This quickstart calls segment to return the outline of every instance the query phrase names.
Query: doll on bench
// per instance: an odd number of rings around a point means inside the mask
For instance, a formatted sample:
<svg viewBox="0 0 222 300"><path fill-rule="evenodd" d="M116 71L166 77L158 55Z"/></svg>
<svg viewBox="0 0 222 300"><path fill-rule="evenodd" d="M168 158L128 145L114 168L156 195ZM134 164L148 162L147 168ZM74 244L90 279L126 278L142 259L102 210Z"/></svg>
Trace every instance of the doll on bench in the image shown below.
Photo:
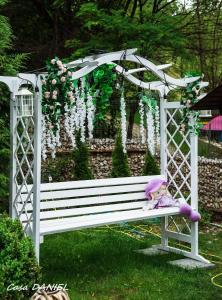
<svg viewBox="0 0 222 300"><path fill-rule="evenodd" d="M161 179L151 179L147 184L145 188L145 194L147 199L148 199L147 203L143 208L143 210L155 209L167 207L179 207L180 211L181 214L185 215L193 222L199 221L201 217L199 213L197 211L193 210L191 206L187 204L185 200L181 199L174 199L170 194L168 190L168 184L165 180Z"/></svg>

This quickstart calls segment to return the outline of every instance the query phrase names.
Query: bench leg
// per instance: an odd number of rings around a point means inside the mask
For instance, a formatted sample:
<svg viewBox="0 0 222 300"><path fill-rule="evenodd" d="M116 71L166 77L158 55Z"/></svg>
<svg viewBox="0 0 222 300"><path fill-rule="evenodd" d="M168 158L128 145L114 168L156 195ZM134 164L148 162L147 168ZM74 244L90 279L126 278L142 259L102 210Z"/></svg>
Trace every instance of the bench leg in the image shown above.
<svg viewBox="0 0 222 300"><path fill-rule="evenodd" d="M168 237L166 233L166 232L168 225L168 216L164 216L166 217L162 217L161 220L161 246L163 247L167 247L168 245Z"/></svg>
<svg viewBox="0 0 222 300"><path fill-rule="evenodd" d="M168 228L168 217L166 216L161 218L161 243L158 247L159 250L176 253L195 260L206 263L210 263L209 261L200 255L199 256L198 241L198 222L192 223L191 224L191 230L190 235L172 231L171 232ZM169 238L171 238L175 240L175 242L180 241L188 243L189 246L190 244L190 252L189 250L185 250L178 248L175 246L169 246Z"/></svg>

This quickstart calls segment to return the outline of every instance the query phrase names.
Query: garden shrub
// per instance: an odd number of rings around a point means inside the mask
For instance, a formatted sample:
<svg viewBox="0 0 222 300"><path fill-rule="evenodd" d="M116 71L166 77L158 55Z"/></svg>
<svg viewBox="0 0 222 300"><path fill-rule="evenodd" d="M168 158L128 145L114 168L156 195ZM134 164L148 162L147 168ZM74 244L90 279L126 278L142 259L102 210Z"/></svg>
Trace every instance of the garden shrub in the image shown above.
<svg viewBox="0 0 222 300"><path fill-rule="evenodd" d="M35 283L39 283L40 275L40 269L37 262L35 257L33 244L30 237L25 237L21 223L18 219L13 220L5 214L0 216L0 299L9 300L15 300L26 299L33 294L32 288ZM9 285L27 287L27 290L17 291L19 290L13 290L7 291L7 288Z"/></svg>
<svg viewBox="0 0 222 300"><path fill-rule="evenodd" d="M120 134L117 134L115 145L115 148L112 154L112 170L111 175L113 178L120 177L126 177L130 176L130 171L128 163L128 159L127 154L124 153Z"/></svg>
<svg viewBox="0 0 222 300"><path fill-rule="evenodd" d="M9 169L10 145L9 130L4 120L0 118L0 212L5 211L3 210L8 210L8 206L9 188Z"/></svg>
<svg viewBox="0 0 222 300"><path fill-rule="evenodd" d="M143 169L143 175L158 175L160 174L160 170L156 162L154 157L151 154L149 150L147 150L145 157L145 163Z"/></svg>
<svg viewBox="0 0 222 300"><path fill-rule="evenodd" d="M77 133L76 142L76 148L73 152L74 166L74 179L77 180L82 180L93 179L93 175L89 166L89 152L87 147L86 144L81 141L81 139L80 132Z"/></svg>

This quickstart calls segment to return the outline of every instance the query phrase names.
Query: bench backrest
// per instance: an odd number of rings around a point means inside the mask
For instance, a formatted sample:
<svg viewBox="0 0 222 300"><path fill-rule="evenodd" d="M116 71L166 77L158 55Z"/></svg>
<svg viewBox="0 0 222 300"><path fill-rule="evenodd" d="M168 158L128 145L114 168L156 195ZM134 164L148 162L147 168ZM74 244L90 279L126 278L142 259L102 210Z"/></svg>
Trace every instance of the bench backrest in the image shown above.
<svg viewBox="0 0 222 300"><path fill-rule="evenodd" d="M41 184L40 220L48 220L58 218L65 218L104 213L120 211L129 211L142 208L146 202L144 190L146 183L153 178L164 178L160 175L156 175L154 176L147 176L131 177L117 178L101 179L77 181L65 182L47 183ZM30 202L26 204L24 213L21 216L21 221L25 222L27 215L32 214L32 206ZM23 191L21 197L25 200L27 196L27 191ZM31 189L31 185L27 188Z"/></svg>

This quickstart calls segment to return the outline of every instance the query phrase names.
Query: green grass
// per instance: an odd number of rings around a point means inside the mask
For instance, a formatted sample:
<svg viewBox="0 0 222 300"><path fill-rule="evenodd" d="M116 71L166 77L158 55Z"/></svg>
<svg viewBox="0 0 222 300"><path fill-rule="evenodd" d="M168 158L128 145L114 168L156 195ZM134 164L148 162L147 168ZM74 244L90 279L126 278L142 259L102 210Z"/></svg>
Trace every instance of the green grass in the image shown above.
<svg viewBox="0 0 222 300"><path fill-rule="evenodd" d="M72 300L88 300L92 299L117 300L123 299L136 300L164 300L173 299L186 300L190 299L217 300L222 299L222 289L216 287L211 284L210 278L215 274L222 272L222 265L210 270L196 270L188 271L166 264L170 260L181 257L174 254L159 255L150 257L136 253L133 250L147 247L153 244L159 244L159 238L149 235L145 238L138 240L135 239L116 231L105 229L87 229L87 230L47 236L41 248L41 263L44 283L66 283L69 290L69 295ZM201 248L206 252L210 252L217 255L222 255L222 233L215 236L211 234L200 234L200 240ZM119 231L122 227L114 227ZM217 280L222 284L222 279Z"/></svg>

